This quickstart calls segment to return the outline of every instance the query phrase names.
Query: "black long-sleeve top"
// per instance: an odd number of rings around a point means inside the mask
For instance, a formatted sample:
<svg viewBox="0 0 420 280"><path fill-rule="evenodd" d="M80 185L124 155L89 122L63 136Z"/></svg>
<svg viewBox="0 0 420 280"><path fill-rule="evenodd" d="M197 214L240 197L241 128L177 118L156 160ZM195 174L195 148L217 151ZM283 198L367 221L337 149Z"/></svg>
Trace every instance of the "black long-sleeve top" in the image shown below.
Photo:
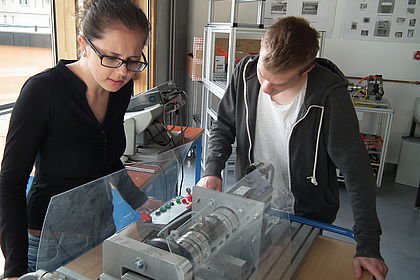
<svg viewBox="0 0 420 280"><path fill-rule="evenodd" d="M64 65L74 61L60 61L56 66L32 77L26 82L15 105L11 116L0 177L0 230L1 246L6 261L4 277L19 276L27 272L27 228L41 230L50 197L114 172L123 168L120 158L125 150L125 137L123 123L124 115L133 91L133 81L129 82L117 92L110 93L108 106L104 122L100 124L91 110L86 98L86 84ZM141 193L135 195L128 203L134 207L140 206L148 197ZM25 192L28 178L35 162L35 176L31 190L26 199Z"/></svg>

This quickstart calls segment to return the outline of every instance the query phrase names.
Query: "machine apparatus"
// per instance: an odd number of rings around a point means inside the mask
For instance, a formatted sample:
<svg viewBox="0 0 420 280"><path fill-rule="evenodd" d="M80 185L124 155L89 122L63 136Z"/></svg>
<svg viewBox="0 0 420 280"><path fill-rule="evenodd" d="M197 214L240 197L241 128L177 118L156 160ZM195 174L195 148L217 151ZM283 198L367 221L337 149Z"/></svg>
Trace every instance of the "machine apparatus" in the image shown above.
<svg viewBox="0 0 420 280"><path fill-rule="evenodd" d="M262 237L275 228L278 230L278 241L286 239L289 234L289 222L282 223L280 218L276 217L272 220L266 219L264 212L270 204L272 188L270 183L261 172L268 172L270 167L266 166L249 175L227 193L222 193L196 187L192 198L186 201L192 205L191 211L186 211L166 225L158 225L154 223L137 223L137 231L143 242L137 241L130 233L124 236L122 232L106 240L103 244L103 262L104 268L101 280L120 279L247 279L255 272L259 265L261 245L267 248L272 245L273 238L263 238L271 244L262 244ZM171 208L163 212L159 209L151 214L152 220L169 214ZM173 209L178 205L175 199Z"/></svg>
<svg viewBox="0 0 420 280"><path fill-rule="evenodd" d="M374 103L379 102L382 100L384 94L383 83L383 79L381 74L377 74L375 75L370 75L363 78L359 80L357 84L350 84L348 87L348 91L351 95L354 104L368 103L372 103L370 105ZM366 80L366 85L361 84Z"/></svg>
<svg viewBox="0 0 420 280"><path fill-rule="evenodd" d="M178 144L183 139L183 135L184 130L174 130L175 125L179 125L183 123L180 110L185 104L185 93L177 88L177 85L171 81L165 83L135 96L131 99L124 118L124 129L126 137L126 148L123 154L128 157L143 157L148 155L155 156L159 153L166 151Z"/></svg>
<svg viewBox="0 0 420 280"><path fill-rule="evenodd" d="M147 215L142 215L142 219L108 238L102 244L102 263L100 280L122 279L126 280L149 279L252 279L277 279L288 280L293 278L320 232L319 228L291 221L291 215L271 208L272 189L271 184L272 167L268 164L254 165L255 169L235 184L226 194L198 187L194 187L192 194L184 198L175 198L167 203L161 208ZM22 279L74 279L83 280L91 278L82 275L77 270L77 263L86 266L89 261L90 251L75 261L57 268L44 269L55 272L40 271L22 277ZM167 223L159 223L158 219L176 212ZM113 177L106 180L115 182ZM99 262L94 259L94 264ZM285 205L286 209L291 205Z"/></svg>

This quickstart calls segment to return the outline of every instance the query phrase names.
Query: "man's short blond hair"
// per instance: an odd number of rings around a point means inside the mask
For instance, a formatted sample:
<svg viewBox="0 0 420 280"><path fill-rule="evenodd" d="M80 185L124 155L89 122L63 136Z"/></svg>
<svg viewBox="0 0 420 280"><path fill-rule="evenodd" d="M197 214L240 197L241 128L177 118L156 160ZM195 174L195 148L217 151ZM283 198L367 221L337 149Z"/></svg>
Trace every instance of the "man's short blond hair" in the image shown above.
<svg viewBox="0 0 420 280"><path fill-rule="evenodd" d="M319 34L315 29L311 27L308 21L303 18L293 17L286 17L277 21L276 23L269 27L262 40L262 46L266 51L263 57L262 56L263 65L267 70L273 73L280 73L294 69L301 68L302 73L309 69L313 64L319 49Z"/></svg>

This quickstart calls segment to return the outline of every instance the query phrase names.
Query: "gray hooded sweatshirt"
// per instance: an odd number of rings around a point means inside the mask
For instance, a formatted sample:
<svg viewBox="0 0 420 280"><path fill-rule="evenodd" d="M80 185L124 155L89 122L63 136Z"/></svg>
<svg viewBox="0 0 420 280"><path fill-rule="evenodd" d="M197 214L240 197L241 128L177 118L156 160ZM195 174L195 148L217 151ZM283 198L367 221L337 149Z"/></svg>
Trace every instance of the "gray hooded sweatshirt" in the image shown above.
<svg viewBox="0 0 420 280"><path fill-rule="evenodd" d="M316 58L315 67L308 73L307 92L296 122L293 126L289 140L289 165L290 187L295 199L294 210L296 215L331 224L335 220L339 205L339 192L336 171L337 167L344 176L353 212L355 223L353 230L357 241L356 256L371 257L382 259L379 248L381 230L376 211L376 188L375 179L364 147L360 137L357 117L347 90L347 80L341 71L329 60ZM232 144L237 140L235 174L237 180L245 175L247 167L253 162L253 143L255 136L255 128L258 96L260 87L256 72L259 55L245 57L237 66L218 110L218 117L211 132L208 145L208 155L206 160L205 175L220 176L232 151Z"/></svg>

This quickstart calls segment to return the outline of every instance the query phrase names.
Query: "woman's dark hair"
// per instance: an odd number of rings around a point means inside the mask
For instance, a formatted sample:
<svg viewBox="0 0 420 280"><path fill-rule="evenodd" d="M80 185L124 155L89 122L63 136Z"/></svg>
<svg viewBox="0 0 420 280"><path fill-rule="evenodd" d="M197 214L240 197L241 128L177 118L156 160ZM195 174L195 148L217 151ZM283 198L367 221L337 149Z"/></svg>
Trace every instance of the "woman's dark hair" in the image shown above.
<svg viewBox="0 0 420 280"><path fill-rule="evenodd" d="M91 40L102 38L103 34L106 30L119 24L131 30L138 30L145 33L146 39L145 43L147 43L150 29L150 24L144 12L131 0L88 0L84 2L84 7L79 16L79 24L80 30L83 36Z"/></svg>

